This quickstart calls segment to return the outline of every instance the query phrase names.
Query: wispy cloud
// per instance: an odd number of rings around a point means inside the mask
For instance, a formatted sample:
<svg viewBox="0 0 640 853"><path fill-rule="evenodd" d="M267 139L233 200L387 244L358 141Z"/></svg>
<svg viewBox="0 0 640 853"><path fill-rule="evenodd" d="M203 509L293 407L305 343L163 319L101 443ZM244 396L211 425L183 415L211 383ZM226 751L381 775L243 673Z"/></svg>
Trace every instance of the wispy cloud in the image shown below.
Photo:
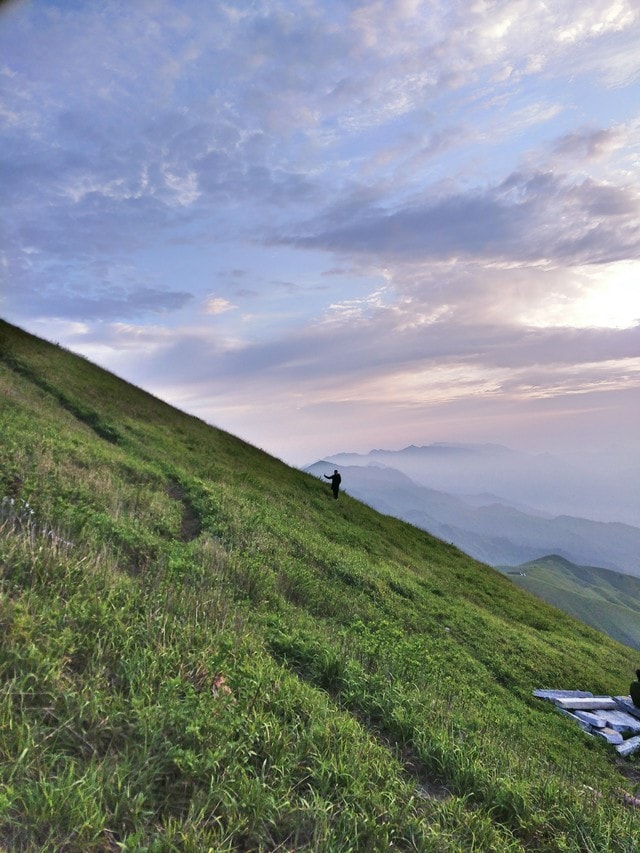
<svg viewBox="0 0 640 853"><path fill-rule="evenodd" d="M236 307L230 301L223 297L219 297L214 295L210 295L204 300L203 309L206 314L217 315L225 313L230 310L232 310Z"/></svg>
<svg viewBox="0 0 640 853"><path fill-rule="evenodd" d="M529 0L306 2L265 0L243 5L199 0L74 4L51 2L6 4L0 13L0 175L3 190L0 310L7 318L62 340L155 391L284 454L280 417L292 424L299 453L337 427L353 441L377 443L401 432L410 441L442 437L431 430L498 429L500 422L521 437L535 408L540 437L545 405L554 408L547 434L561 435L562 399L580 397L579 410L597 396L599 413L612 401L610 421L598 414L598 442L607 424L620 423L620 401L637 388L640 246L640 115L638 107L640 12L634 0ZM566 414L567 434L576 427L574 414ZM639 441L629 427L628 446Z"/></svg>

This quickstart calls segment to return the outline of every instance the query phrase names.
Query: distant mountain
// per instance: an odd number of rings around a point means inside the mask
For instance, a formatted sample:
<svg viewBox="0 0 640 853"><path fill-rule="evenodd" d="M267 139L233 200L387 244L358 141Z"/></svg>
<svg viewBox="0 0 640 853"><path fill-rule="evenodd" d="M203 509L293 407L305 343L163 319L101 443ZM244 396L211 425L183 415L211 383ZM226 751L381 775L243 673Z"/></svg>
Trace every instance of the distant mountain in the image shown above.
<svg viewBox="0 0 640 853"><path fill-rule="evenodd" d="M492 565L516 565L553 553L579 565L593 565L640 577L640 528L615 522L602 522L566 515L551 517L520 505L514 505L492 494L454 495L421 485L402 471L377 465L360 466L340 464L347 454L317 463L305 470L320 477L339 463L346 491L379 511L405 520L456 546L477 559Z"/></svg>
<svg viewBox="0 0 640 853"><path fill-rule="evenodd" d="M640 464L614 453L558 455L526 453L495 444L463 444L435 443L424 446L409 446L401 450L373 450L367 454L341 453L327 457L328 461L340 466L346 465L391 467L404 473L419 485L460 496L490 492L500 496L499 500L513 507L526 506L528 513L554 516L569 515L600 521L614 521L640 527Z"/></svg>
<svg viewBox="0 0 640 853"><path fill-rule="evenodd" d="M640 578L596 567L576 565L558 555L548 555L541 559L528 562L516 567L497 567L518 585L583 622L606 633L613 638L627 645L640 649Z"/></svg>

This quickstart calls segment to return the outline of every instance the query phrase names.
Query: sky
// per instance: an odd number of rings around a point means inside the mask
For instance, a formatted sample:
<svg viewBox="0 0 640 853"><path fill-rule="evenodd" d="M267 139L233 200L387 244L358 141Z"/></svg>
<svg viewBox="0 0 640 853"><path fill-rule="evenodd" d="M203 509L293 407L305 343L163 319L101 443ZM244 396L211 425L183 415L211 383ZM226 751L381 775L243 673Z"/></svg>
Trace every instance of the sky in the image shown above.
<svg viewBox="0 0 640 853"><path fill-rule="evenodd" d="M307 0L227 2L212 0L15 0L0 7L0 317L84 356L185 411L225 429L295 466L335 453L444 442L494 442L535 452L613 451L640 467L640 11L637 0Z"/></svg>

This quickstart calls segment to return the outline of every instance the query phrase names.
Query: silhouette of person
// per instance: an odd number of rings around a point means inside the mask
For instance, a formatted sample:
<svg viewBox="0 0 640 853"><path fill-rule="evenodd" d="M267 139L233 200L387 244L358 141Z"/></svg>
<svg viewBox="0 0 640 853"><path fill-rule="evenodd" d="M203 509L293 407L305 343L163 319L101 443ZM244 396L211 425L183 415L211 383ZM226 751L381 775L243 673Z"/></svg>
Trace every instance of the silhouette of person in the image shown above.
<svg viewBox="0 0 640 853"><path fill-rule="evenodd" d="M338 499L339 491L341 480L341 476L336 468L331 476L326 474L323 476L331 481L331 487L333 494L334 499L337 500Z"/></svg>
<svg viewBox="0 0 640 853"><path fill-rule="evenodd" d="M636 672L637 680L633 682L630 686L630 695L634 705L640 709L640 669L637 669Z"/></svg>

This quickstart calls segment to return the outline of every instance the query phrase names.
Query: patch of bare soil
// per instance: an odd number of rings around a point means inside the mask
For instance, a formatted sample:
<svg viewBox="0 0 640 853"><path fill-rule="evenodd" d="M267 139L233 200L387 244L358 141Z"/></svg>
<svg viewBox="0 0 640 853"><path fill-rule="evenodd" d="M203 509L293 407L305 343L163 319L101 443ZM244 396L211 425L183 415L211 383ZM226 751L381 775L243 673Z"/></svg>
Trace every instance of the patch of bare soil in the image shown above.
<svg viewBox="0 0 640 853"><path fill-rule="evenodd" d="M185 490L180 483L175 480L170 480L167 485L167 493L171 499L181 502L182 508L182 514L180 534L180 540L186 542L191 541L197 537L201 531L201 524L200 519Z"/></svg>

